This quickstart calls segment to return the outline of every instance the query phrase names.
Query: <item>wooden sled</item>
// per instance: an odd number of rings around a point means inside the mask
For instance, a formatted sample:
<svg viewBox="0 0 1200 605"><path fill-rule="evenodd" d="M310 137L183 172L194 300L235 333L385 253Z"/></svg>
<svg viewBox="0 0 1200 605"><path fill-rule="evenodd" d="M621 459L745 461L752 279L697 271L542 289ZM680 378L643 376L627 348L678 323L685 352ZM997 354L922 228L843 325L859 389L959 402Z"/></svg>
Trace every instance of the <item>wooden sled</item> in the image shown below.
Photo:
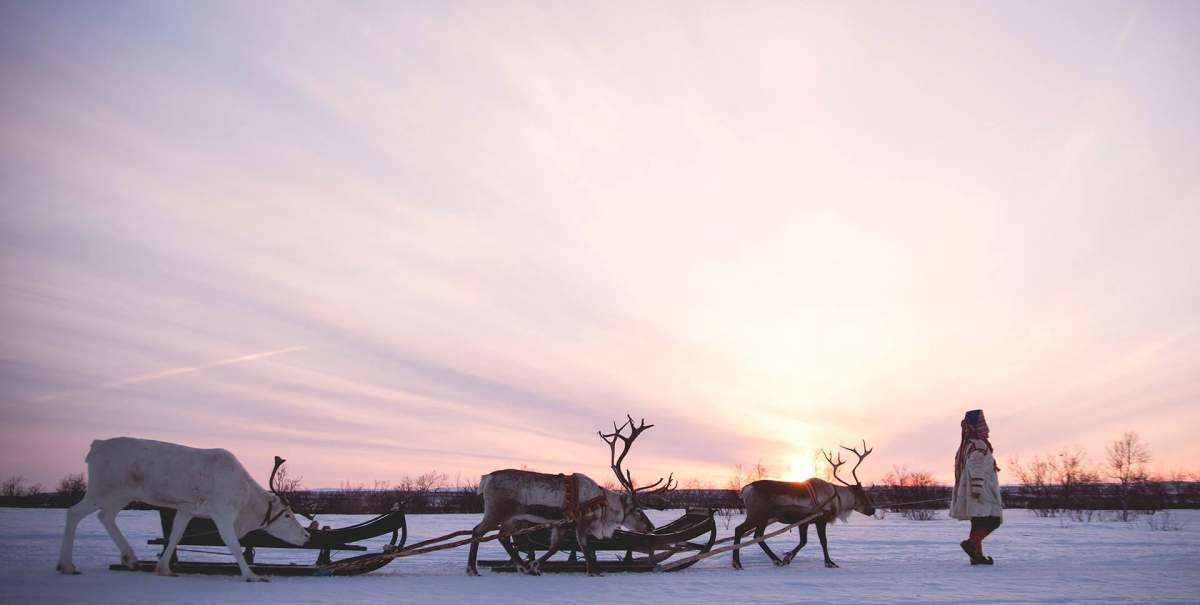
<svg viewBox="0 0 1200 605"><path fill-rule="evenodd" d="M653 572L660 564L681 553L705 553L711 549L716 539L716 527L711 509L691 508L681 517L648 533L629 532L618 529L610 539L594 539L590 541L597 551L597 560L600 572ZM551 559L541 564L540 571L544 573L567 572L586 572L586 567L573 531L566 529L560 535L560 551L567 554L565 559ZM538 551L546 552L552 533L547 529L514 537L513 542L518 551L525 553L529 560L535 560ZM519 571L511 559L498 560L479 560L478 565L491 568L494 572L514 572ZM604 558L602 551L624 552L624 556L618 559ZM693 563L689 563L672 569L684 569Z"/></svg>
<svg viewBox="0 0 1200 605"><path fill-rule="evenodd" d="M312 531L308 542L300 546L289 544L261 530L251 532L239 540L247 562L254 573L263 575L298 576L329 575L355 575L376 570L387 564L391 559L374 557L378 552L335 560L331 559L333 551L350 551L365 552L369 548L353 543L391 533L391 540L381 551L385 553L402 548L407 538L407 526L404 512L395 507L392 511L356 525L340 528L328 528ZM225 547L211 519L194 518L189 522L179 546ZM257 548L311 549L319 551L315 563L310 565L290 563L262 563L254 561ZM171 569L176 573L191 573L225 575L236 575L241 572L235 562L191 562L178 560L178 548L171 562ZM147 544L166 546L176 511L172 509L159 508L162 537L151 540ZM158 560L140 560L135 571L154 571ZM110 570L131 570L123 564L110 565ZM363 559L364 564L344 565L357 559Z"/></svg>

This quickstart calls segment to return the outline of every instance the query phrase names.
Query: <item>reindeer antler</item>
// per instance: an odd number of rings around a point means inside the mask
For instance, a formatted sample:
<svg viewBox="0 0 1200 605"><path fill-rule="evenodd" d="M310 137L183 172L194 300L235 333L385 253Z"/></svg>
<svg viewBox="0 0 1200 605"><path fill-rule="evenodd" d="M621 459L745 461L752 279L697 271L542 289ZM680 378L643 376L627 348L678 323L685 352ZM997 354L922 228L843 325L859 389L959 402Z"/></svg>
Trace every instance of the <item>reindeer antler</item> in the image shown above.
<svg viewBox="0 0 1200 605"><path fill-rule="evenodd" d="M286 460L276 455L274 458L274 466L269 479L269 487L271 492L278 494L275 484L275 478L279 469L286 461Z"/></svg>
<svg viewBox="0 0 1200 605"><path fill-rule="evenodd" d="M673 480L673 471L667 479L666 483L649 493L659 495L663 495L675 491L678 485L677 481ZM657 482L643 487L637 488L634 490L640 492L654 488L664 481L661 477Z"/></svg>
<svg viewBox="0 0 1200 605"><path fill-rule="evenodd" d="M269 487L271 492L277 495L286 507L297 513L302 515L311 520L315 520L315 514L302 511L297 511L293 506L285 494L278 491L274 481L279 470L286 460L276 455L274 458L274 466L269 479Z"/></svg>
<svg viewBox="0 0 1200 605"><path fill-rule="evenodd" d="M841 478L837 473L838 468L845 464L845 462L842 458L841 454L839 452L837 463L832 458L832 453L821 448L820 452L825 458L832 468L832 474L834 478L845 485L849 486L850 484Z"/></svg>
<svg viewBox="0 0 1200 605"><path fill-rule="evenodd" d="M861 486L861 482L856 475L856 471L863 461L873 450L873 449L867 447L864 439L862 443L864 452L860 453L856 448L851 448L844 446L839 446L844 449L853 453L857 456L858 460L854 467L852 469L852 475L855 480L857 486Z"/></svg>
<svg viewBox="0 0 1200 605"><path fill-rule="evenodd" d="M598 435L610 446L610 467L621 485L635 498L639 493L653 489L655 494L664 494L674 489L678 484L673 482L673 472L665 481L661 477L655 482L642 487L635 487L631 474L628 470L622 470L622 464L633 443L640 434L655 425L646 425L644 418L635 424L631 415L627 414L627 420L620 427L613 421L613 432L608 434L598 431ZM619 455L615 452L618 439L622 442L622 450ZM624 434L625 427L629 427L629 435Z"/></svg>

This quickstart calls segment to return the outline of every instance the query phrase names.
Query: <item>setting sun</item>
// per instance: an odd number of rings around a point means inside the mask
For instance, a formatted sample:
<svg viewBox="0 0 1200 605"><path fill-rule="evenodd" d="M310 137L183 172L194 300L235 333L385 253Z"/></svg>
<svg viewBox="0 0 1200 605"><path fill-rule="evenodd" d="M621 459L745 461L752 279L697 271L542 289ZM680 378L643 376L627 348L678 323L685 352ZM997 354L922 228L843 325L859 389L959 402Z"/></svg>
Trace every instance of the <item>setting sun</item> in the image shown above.
<svg viewBox="0 0 1200 605"><path fill-rule="evenodd" d="M786 481L802 481L816 476L816 466L814 457L801 454L797 454L792 457L781 478Z"/></svg>

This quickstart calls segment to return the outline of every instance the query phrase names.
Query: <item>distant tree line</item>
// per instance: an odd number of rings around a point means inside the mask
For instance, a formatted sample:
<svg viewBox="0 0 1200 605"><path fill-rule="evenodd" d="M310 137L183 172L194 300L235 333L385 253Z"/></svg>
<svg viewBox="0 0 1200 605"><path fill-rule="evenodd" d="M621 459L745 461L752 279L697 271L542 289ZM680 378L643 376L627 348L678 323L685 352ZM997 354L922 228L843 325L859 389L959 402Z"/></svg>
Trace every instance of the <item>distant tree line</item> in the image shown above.
<svg viewBox="0 0 1200 605"><path fill-rule="evenodd" d="M1127 520L1137 513L1177 508L1200 508L1200 482L1192 480L1148 480L1125 487L1118 483L1065 484L1054 482L1006 485L1002 488L1005 507L1011 509L1027 508L1042 516L1078 517L1092 511L1112 511ZM349 488L295 491L288 497L298 511L327 514L380 514L396 507L411 513L481 513L483 508L482 498L473 487L453 486L427 490L392 487L381 488L354 486ZM935 519L937 511L947 509L951 493L950 487L940 483L899 483L871 485L868 490L879 509L917 520ZM740 491L729 489L681 489L670 495L672 508L700 507L731 513L741 511ZM0 506L28 508L67 508L80 500L82 492L22 492L15 494L5 491L0 497ZM130 509L150 508L136 503Z"/></svg>
<svg viewBox="0 0 1200 605"><path fill-rule="evenodd" d="M54 491L46 491L41 484L27 484L25 478L20 475L12 476L0 483L0 506L31 508L67 508L80 501L86 491L86 481L83 473L67 474L62 478Z"/></svg>

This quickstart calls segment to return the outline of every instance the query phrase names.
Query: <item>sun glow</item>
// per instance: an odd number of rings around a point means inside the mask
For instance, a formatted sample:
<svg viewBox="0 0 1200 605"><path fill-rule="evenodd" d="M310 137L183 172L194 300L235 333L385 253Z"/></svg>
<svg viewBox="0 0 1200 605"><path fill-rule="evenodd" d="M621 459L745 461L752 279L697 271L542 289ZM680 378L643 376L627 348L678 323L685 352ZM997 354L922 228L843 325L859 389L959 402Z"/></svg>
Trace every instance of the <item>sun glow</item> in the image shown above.
<svg viewBox="0 0 1200 605"><path fill-rule="evenodd" d="M802 481L810 478L816 476L815 465L812 459L803 455L796 455L790 459L790 462L783 474L783 480L788 481Z"/></svg>

